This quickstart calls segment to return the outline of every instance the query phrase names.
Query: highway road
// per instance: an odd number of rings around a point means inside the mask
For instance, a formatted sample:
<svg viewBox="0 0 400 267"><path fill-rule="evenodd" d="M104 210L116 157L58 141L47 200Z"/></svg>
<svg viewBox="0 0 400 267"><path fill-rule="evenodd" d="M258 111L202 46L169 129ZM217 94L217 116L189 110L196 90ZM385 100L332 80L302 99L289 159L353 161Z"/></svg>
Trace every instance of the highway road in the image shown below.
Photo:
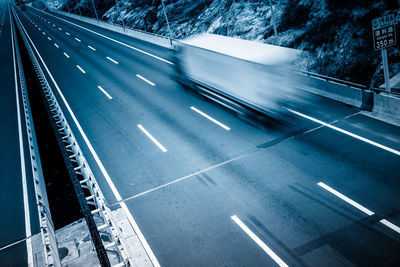
<svg viewBox="0 0 400 267"><path fill-rule="evenodd" d="M1 127L0 142L0 204L0 266L22 266L27 265L29 253L31 261L33 256L29 237L39 232L39 225L33 185L31 166L21 97L21 92L14 79L15 76L9 11L5 1L0 1L0 82L1 86L0 109L0 123ZM24 241L28 236L28 242Z"/></svg>
<svg viewBox="0 0 400 267"><path fill-rule="evenodd" d="M115 208L125 204L148 243L148 253L154 253L153 260L163 266L393 266L400 265L400 129L366 115L358 109L318 96L312 104L291 106L292 114L288 124L272 120L263 124L243 119L217 104L192 93L178 85L173 78L174 71L169 50L79 21L29 8L25 13L16 8L18 17L43 61L42 65L82 148L110 205Z"/></svg>

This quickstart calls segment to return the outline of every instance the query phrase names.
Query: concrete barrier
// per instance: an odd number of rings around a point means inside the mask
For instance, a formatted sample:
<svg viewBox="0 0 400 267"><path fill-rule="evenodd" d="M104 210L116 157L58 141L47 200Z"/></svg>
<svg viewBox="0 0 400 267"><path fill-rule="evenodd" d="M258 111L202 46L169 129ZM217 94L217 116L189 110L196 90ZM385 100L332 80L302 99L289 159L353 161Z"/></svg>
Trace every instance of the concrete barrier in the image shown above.
<svg viewBox="0 0 400 267"><path fill-rule="evenodd" d="M316 77L311 77L307 75L303 74L296 75L295 86L300 86L301 88L316 94L332 99L357 107L363 107L363 99L365 99L365 95L363 98L363 90L353 87L345 85L339 83Z"/></svg>
<svg viewBox="0 0 400 267"><path fill-rule="evenodd" d="M374 101L373 110L371 111L383 114L397 119L400 119L400 98L385 93L381 93L379 94L375 94L374 97Z"/></svg>
<svg viewBox="0 0 400 267"><path fill-rule="evenodd" d="M120 25L109 23L110 22L99 21L93 18L86 17L75 14L70 13L49 8L48 10L53 13L59 14L68 17L88 23L109 30L124 34L125 35L141 40L161 46L170 49L172 49L174 45L177 41L175 39L171 39L163 36L134 29L125 27L123 27Z"/></svg>

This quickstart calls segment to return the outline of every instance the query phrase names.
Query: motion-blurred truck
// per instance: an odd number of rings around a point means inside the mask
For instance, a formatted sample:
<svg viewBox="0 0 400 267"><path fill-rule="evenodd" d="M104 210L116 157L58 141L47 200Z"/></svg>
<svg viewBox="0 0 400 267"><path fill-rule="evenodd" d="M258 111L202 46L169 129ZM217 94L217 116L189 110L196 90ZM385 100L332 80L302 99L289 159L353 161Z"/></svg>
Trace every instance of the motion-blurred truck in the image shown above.
<svg viewBox="0 0 400 267"><path fill-rule="evenodd" d="M175 62L176 71L175 75L178 82L215 101L239 112L256 111L271 116L276 116L286 112L282 106L302 98L303 92L293 86L292 78L294 74L292 70L294 63L300 59L301 51L293 49L211 34L203 34L180 42L176 45Z"/></svg>

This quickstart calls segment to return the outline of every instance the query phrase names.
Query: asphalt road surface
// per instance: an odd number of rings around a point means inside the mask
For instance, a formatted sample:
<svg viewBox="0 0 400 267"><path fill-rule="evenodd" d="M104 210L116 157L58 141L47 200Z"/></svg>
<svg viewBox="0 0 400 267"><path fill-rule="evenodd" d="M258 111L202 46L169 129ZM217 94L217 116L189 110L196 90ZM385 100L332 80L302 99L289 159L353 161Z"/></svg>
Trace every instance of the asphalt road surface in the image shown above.
<svg viewBox="0 0 400 267"><path fill-rule="evenodd" d="M16 8L18 17L48 69L46 73L82 148L109 203L117 209L120 202L127 206L158 262L164 266L400 266L400 260L400 129L367 116L358 109L325 98L316 98L313 103L290 107L293 111L288 123L270 122L263 126L239 117L219 105L190 92L177 84L172 77L174 73L169 50L69 18L32 9L22 12Z"/></svg>

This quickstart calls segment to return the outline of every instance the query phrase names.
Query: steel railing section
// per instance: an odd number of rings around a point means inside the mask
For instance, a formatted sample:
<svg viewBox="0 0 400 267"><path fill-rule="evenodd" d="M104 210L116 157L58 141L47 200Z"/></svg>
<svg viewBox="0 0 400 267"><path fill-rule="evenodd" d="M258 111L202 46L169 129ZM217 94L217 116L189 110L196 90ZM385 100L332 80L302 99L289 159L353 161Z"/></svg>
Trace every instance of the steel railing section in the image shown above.
<svg viewBox="0 0 400 267"><path fill-rule="evenodd" d="M21 34L30 56L36 73L39 79L42 89L42 93L46 102L51 119L54 123L60 136L65 149L66 155L73 167L73 171L81 188L80 192L84 195L78 196L78 200L84 198L84 205L90 209L90 215L86 216L84 210L82 210L85 216L86 222L90 221L89 217L93 217L94 224L96 229L93 229L91 225L88 225L91 235L95 232L99 233L100 240L101 244L99 246L103 246L107 254L116 257L118 262L115 266L132 266L127 250L127 246L123 238L119 227L113 218L111 210L105 201L104 196L80 147L53 92L25 35ZM101 262L104 266L110 266L109 262ZM100 260L101 261L98 249L98 247L94 244ZM21 33L23 33L20 25L18 25ZM95 243L94 237L92 235L92 242Z"/></svg>
<svg viewBox="0 0 400 267"><path fill-rule="evenodd" d="M362 90L370 90L375 92L376 93L383 93L391 95L398 97L400 96L400 93L392 91L388 92L384 89L372 87L370 87L348 81L342 80L328 76L323 75L316 73L311 72L302 70L294 70L296 73L310 77L326 81L327 82L331 82L350 87L356 88Z"/></svg>
<svg viewBox="0 0 400 267"><path fill-rule="evenodd" d="M327 81L328 82L333 82L350 87L353 87L358 89L365 90L369 89L369 87L367 86L351 82L342 80L335 78L319 74L307 71L299 70L293 70L296 72L307 76L316 78Z"/></svg>
<svg viewBox="0 0 400 267"><path fill-rule="evenodd" d="M46 194L43 175L42 177L39 153L36 142L36 137L35 132L29 100L27 95L25 78L23 70L21 56L19 51L18 42L16 41L14 49L16 53L19 83L21 89L22 103L24 111L25 123L29 146L29 153L31 164L35 196L39 219L40 230L43 246L44 260L45 266L61 266L60 260L58 254L57 244L54 232L54 227L48 207L49 207ZM14 26L13 29L14 40L18 39L17 38Z"/></svg>
<svg viewBox="0 0 400 267"><path fill-rule="evenodd" d="M52 222L50 212L48 208L49 205L47 201L43 175L41 171L38 148L37 147L36 138L30 105L26 89L26 83L18 43L16 40L15 44L15 48L19 82L19 86L21 90L22 104L24 112L25 123L29 147L29 152L32 172L34 189L36 202L38 213L40 229L43 246L44 258L44 262L46 266L61 266L54 230L54 226ZM15 29L13 26L13 31L14 39L17 40Z"/></svg>

